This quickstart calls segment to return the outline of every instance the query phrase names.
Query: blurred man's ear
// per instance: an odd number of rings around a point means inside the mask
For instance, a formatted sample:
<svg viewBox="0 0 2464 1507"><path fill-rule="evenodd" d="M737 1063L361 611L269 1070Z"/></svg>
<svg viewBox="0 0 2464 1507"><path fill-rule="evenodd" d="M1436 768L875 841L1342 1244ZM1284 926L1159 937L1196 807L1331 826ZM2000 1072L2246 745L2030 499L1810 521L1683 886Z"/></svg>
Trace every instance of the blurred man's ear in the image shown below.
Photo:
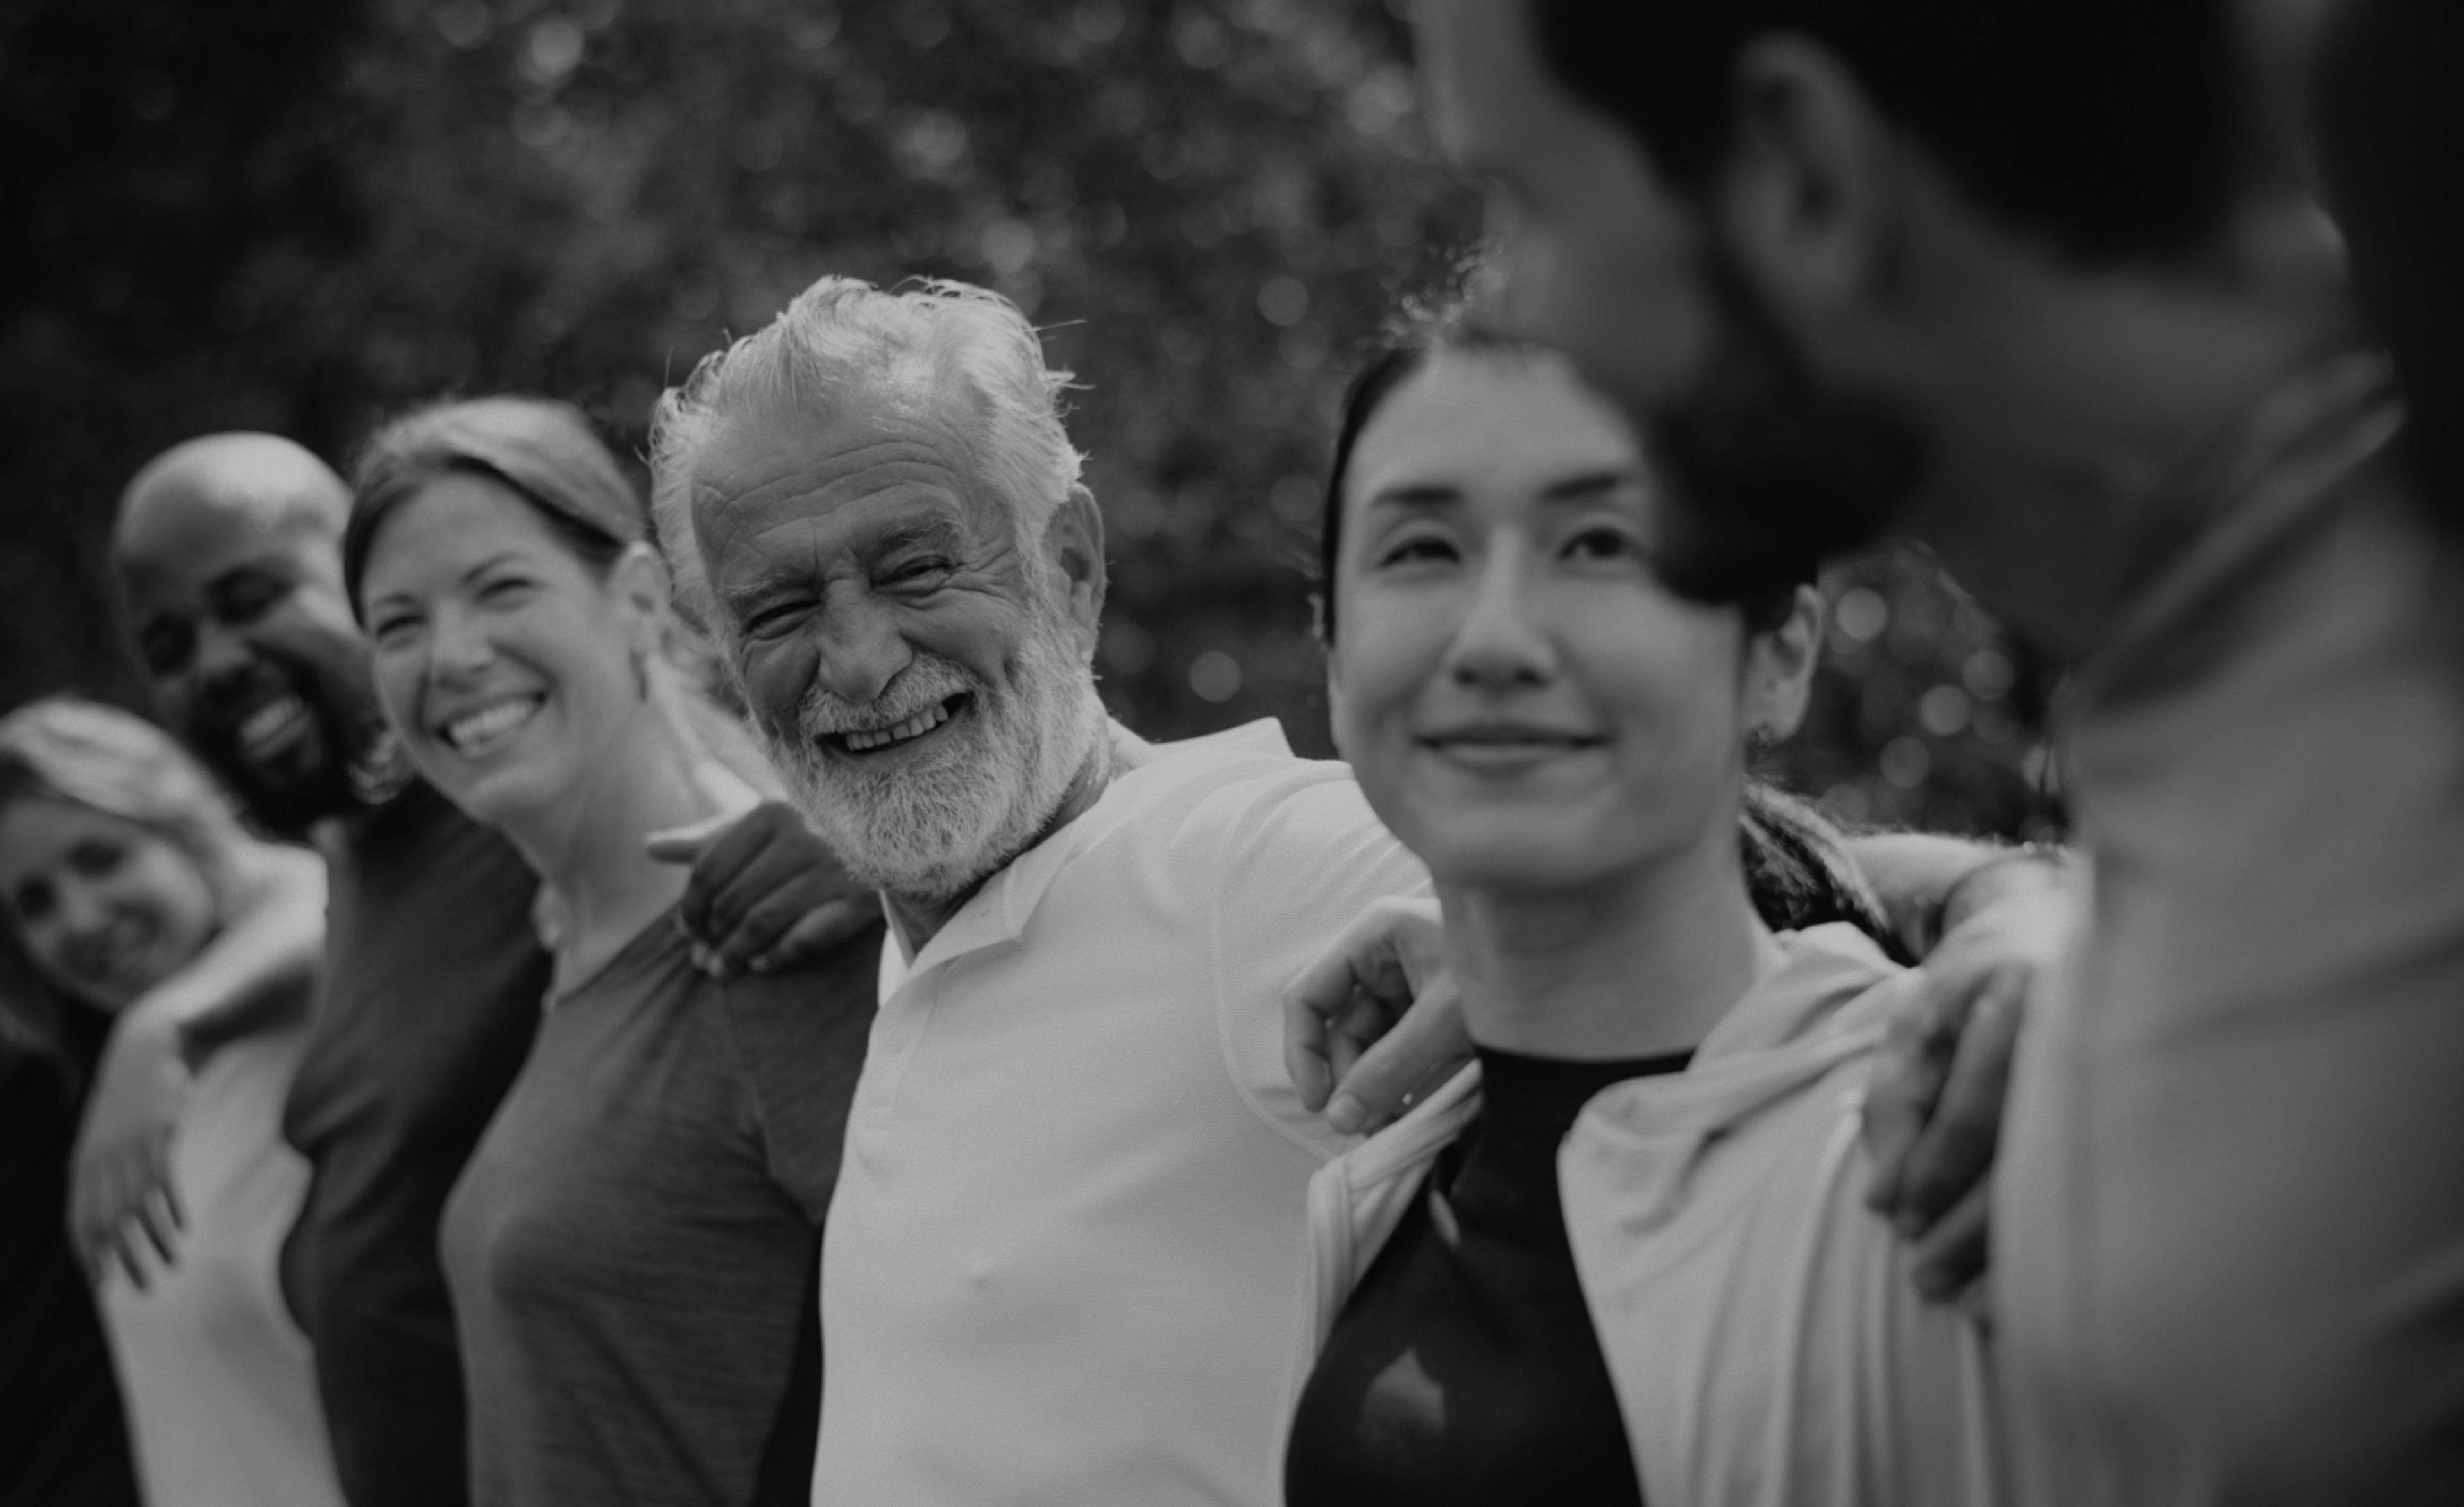
<svg viewBox="0 0 2464 1507"><path fill-rule="evenodd" d="M1776 742L1795 734L1806 715L1823 641L1825 615L1822 595L1814 586L1797 587L1788 616L1776 628L1755 634L1748 644L1742 724L1748 731L1761 731Z"/></svg>
<svg viewBox="0 0 2464 1507"><path fill-rule="evenodd" d="M1830 50L1802 37L1782 35L1756 41L1740 54L1733 78L1736 138L1716 196L1717 213L1728 246L1761 293L1783 312L1820 314L1867 296L1881 278L1899 208L1902 140L1851 72Z"/></svg>
<svg viewBox="0 0 2464 1507"><path fill-rule="evenodd" d="M1075 483L1045 526L1044 545L1064 585L1067 616L1083 631L1091 653L1106 596L1108 583L1102 515L1089 488Z"/></svg>

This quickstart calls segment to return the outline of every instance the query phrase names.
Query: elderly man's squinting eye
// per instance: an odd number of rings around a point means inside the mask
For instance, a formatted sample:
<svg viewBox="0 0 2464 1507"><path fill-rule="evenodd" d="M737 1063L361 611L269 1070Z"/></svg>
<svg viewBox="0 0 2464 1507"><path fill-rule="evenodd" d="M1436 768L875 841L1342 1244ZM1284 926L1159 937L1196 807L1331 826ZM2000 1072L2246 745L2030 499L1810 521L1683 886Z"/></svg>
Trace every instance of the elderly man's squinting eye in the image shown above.
<svg viewBox="0 0 2464 1507"><path fill-rule="evenodd" d="M775 637L791 631L808 615L811 604L805 599L791 599L772 603L758 609L749 615L745 623L745 631L749 636L759 638Z"/></svg>
<svg viewBox="0 0 2464 1507"><path fill-rule="evenodd" d="M927 556L897 562L885 570L879 579L882 585L909 588L936 585L952 573L954 565L948 559L937 556Z"/></svg>

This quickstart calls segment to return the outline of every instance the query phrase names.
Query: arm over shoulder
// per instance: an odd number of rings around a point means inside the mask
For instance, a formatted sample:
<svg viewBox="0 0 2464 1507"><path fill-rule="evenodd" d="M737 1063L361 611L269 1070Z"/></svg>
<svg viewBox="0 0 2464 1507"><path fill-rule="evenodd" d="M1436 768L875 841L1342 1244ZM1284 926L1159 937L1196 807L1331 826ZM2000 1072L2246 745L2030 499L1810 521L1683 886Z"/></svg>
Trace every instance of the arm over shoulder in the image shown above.
<svg viewBox="0 0 2464 1507"><path fill-rule="evenodd" d="M1331 1156L1345 1140L1302 1104L1284 1062L1281 997L1292 979L1332 947L1347 926L1381 898L1430 893L1427 872L1377 819L1348 772L1339 765L1309 764L1265 785L1218 793L1214 799L1238 802L1222 813L1215 865L1213 948L1217 1008L1229 1071L1243 1096L1267 1122L1316 1155Z"/></svg>
<svg viewBox="0 0 2464 1507"><path fill-rule="evenodd" d="M878 922L812 961L762 975L741 975L719 987L727 1043L753 1103L773 1178L794 1197L817 1226L824 1220L838 1174L844 1136L876 1008L878 957L885 928Z"/></svg>

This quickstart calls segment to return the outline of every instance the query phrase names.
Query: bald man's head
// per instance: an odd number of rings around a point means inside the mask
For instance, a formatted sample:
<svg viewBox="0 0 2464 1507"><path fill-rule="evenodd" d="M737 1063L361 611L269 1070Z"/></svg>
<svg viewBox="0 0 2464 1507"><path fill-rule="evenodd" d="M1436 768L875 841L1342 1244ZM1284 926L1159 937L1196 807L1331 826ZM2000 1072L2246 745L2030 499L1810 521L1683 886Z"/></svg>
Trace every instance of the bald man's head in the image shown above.
<svg viewBox="0 0 2464 1507"><path fill-rule="evenodd" d="M364 651L341 584L340 539L349 510L350 491L330 467L294 441L261 433L223 433L187 441L151 460L125 488L114 530L112 559L127 630L165 721L224 777L261 821L278 830L298 832L319 818L348 809L360 790L393 759L370 689Z"/></svg>
<svg viewBox="0 0 2464 1507"><path fill-rule="evenodd" d="M177 528L203 512L231 513L262 531L320 531L339 541L349 511L350 490L333 469L305 448L281 436L253 432L226 432L196 437L163 452L137 473L122 493L115 529L116 550L150 552L167 528Z"/></svg>

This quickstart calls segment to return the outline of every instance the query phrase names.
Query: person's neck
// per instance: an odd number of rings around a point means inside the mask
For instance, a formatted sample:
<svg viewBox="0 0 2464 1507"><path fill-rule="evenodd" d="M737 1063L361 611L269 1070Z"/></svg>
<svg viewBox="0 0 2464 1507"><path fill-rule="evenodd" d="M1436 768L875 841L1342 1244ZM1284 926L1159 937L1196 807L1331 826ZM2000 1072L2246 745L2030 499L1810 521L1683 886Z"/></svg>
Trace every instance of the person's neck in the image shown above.
<svg viewBox="0 0 2464 1507"><path fill-rule="evenodd" d="M1001 855L978 877L957 893L944 897L901 895L893 891L884 891L885 903L911 953L920 953L935 934L996 875L1022 854L1037 847L1091 809L1119 775L1145 762L1155 746L1112 720L1106 717L1056 810L1022 846Z"/></svg>
<svg viewBox="0 0 2464 1507"><path fill-rule="evenodd" d="M1449 960L1461 983L1466 1026L1475 1044L1533 1056L1573 1061L1616 1061L1694 1050L1751 987L1763 965L1770 937L1751 907L1731 839L1698 853L1647 865L1577 889L1526 890L1439 883Z"/></svg>
<svg viewBox="0 0 2464 1507"><path fill-rule="evenodd" d="M1934 472L1908 525L1964 585L2066 655L2088 652L2103 637L2132 585L2164 563L2145 558L2195 533L2202 498L2165 487L2188 454L2226 435L2258 399L2347 335L2350 320L2337 256L2304 208L2284 205L2257 214L2221 265L2171 273L2077 275L2035 266L1980 272L1965 299L1977 317L1944 321L1954 332L1936 355L1927 401L1938 416Z"/></svg>
<svg viewBox="0 0 2464 1507"><path fill-rule="evenodd" d="M702 760L667 720L646 706L612 745L593 758L583 780L553 807L506 826L506 835L541 879L544 901L555 920L556 987L561 993L595 974L645 926L682 898L689 871L649 856L643 839L650 831L700 822L733 805L751 805L751 791L733 799L705 781Z"/></svg>

